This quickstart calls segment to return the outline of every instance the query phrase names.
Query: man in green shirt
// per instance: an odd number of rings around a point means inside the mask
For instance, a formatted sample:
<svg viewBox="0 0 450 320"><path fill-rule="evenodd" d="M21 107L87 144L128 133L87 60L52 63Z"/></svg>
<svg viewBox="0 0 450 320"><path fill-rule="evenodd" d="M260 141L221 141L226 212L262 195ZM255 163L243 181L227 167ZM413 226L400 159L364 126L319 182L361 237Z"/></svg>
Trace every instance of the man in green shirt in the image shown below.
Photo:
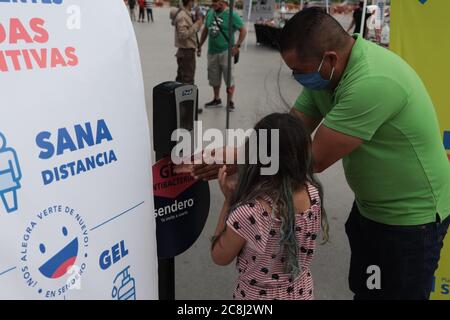
<svg viewBox="0 0 450 320"><path fill-rule="evenodd" d="M317 172L321 172L342 158L347 181L355 194L356 200L346 226L352 253L349 278L350 288L355 294L355 299L428 299L432 288L433 276L437 267L443 242L450 220L450 166L443 145L433 104L422 81L411 67L397 55L358 36L349 36L336 20L319 9L312 8L298 13L284 27L281 39L281 53L285 62L294 72L294 78L305 87L291 112L302 119L312 133L317 129L314 139L313 148ZM374 269L370 266L378 266L381 273L381 286L366 284Z"/></svg>
<svg viewBox="0 0 450 320"><path fill-rule="evenodd" d="M228 2L225 0L212 0L212 10L209 11L205 19L205 27L202 33L199 47L201 48L209 36L208 47L208 76L209 84L213 87L214 97L212 101L205 104L205 108L216 107L221 107L222 103L220 96L221 79L223 75L225 83L227 81L228 71L228 51L229 19L230 13L228 7ZM233 46L231 55L236 56L239 52L240 47L244 40L247 33L243 21L235 11L232 17L233 34L231 38L231 42ZM231 84L227 91L230 96L230 111L234 111L234 106L233 97L235 90L233 75L231 73ZM239 31L239 37L236 43L234 35L235 31ZM234 67L232 61L232 73Z"/></svg>

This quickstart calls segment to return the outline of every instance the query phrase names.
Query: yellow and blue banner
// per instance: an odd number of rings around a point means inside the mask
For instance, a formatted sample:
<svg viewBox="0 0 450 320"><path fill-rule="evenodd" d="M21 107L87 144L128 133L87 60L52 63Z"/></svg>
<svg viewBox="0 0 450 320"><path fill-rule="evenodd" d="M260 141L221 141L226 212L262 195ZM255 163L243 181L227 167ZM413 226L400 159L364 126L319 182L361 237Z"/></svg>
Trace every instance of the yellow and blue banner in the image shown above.
<svg viewBox="0 0 450 320"><path fill-rule="evenodd" d="M450 38L447 34L450 28L450 21L447 16L450 11L450 0L392 0L391 13L391 49L402 57L418 72L425 84L433 100L440 123L444 145L450 158L450 91L448 79L450 75L450 64L448 60L450 56ZM447 236L439 264L439 268L435 275L435 279L431 298L450 300L450 236Z"/></svg>

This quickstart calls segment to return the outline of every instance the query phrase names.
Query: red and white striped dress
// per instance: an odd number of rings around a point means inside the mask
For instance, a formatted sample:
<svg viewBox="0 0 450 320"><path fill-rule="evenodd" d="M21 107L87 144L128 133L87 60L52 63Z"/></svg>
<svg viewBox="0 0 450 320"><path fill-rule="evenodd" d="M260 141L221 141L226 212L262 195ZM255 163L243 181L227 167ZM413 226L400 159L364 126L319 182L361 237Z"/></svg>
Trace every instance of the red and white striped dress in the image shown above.
<svg viewBox="0 0 450 320"><path fill-rule="evenodd" d="M301 271L297 278L292 279L290 274L284 274L284 250L280 252L280 234L281 220L271 215L259 201L238 207L230 215L226 224L246 240L246 244L238 256L236 264L239 274L233 295L233 299L242 300L314 300L313 281L309 267L314 254L316 239L321 227L321 200L317 188L308 183L307 187L311 202L311 208L296 215L295 229L298 248L298 260ZM272 205L272 200L266 196L264 200Z"/></svg>

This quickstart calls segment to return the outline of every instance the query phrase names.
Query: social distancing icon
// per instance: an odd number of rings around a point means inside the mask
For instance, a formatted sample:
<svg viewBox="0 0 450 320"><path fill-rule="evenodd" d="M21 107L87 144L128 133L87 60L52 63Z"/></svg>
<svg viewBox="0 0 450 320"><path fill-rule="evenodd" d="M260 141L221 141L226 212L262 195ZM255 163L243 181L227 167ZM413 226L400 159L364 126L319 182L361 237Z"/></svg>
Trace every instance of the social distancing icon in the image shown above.
<svg viewBox="0 0 450 320"><path fill-rule="evenodd" d="M18 210L18 201L17 190L21 188L20 180L22 179L22 175L17 155L15 150L7 145L7 141L4 135L0 131L0 194L4 208L9 214Z"/></svg>

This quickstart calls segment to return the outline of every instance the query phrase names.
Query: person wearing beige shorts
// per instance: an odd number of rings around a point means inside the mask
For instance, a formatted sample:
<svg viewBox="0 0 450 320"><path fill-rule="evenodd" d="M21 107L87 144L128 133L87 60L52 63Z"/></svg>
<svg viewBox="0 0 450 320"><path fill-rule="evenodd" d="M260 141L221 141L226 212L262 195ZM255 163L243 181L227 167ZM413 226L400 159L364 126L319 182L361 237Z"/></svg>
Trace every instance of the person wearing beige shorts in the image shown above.
<svg viewBox="0 0 450 320"><path fill-rule="evenodd" d="M208 54L207 58L208 62L208 79L210 86L215 87L220 87L221 83L222 75L225 82L226 83L228 75L228 53L226 50L225 52L216 54ZM234 65L232 62L231 67L231 82L230 87L234 87L234 80L233 73L234 69Z"/></svg>
<svg viewBox="0 0 450 320"><path fill-rule="evenodd" d="M212 10L209 10L205 20L205 27L202 32L199 47L199 51L208 38L208 77L209 83L213 88L214 97L213 100L205 104L205 108L222 107L222 102L220 98L220 93L222 78L227 82L228 70L228 48L230 39L232 50L232 54L234 58L239 52L240 47L245 38L247 31L242 20L236 12L230 16L227 0L212 0ZM229 103L228 107L230 111L234 111L234 104L233 99L235 88L233 73L234 64L232 59L231 85L227 87L227 94L229 99ZM230 23L229 24L230 17L232 20L232 38L228 39ZM239 37L235 43L234 33L239 32Z"/></svg>

